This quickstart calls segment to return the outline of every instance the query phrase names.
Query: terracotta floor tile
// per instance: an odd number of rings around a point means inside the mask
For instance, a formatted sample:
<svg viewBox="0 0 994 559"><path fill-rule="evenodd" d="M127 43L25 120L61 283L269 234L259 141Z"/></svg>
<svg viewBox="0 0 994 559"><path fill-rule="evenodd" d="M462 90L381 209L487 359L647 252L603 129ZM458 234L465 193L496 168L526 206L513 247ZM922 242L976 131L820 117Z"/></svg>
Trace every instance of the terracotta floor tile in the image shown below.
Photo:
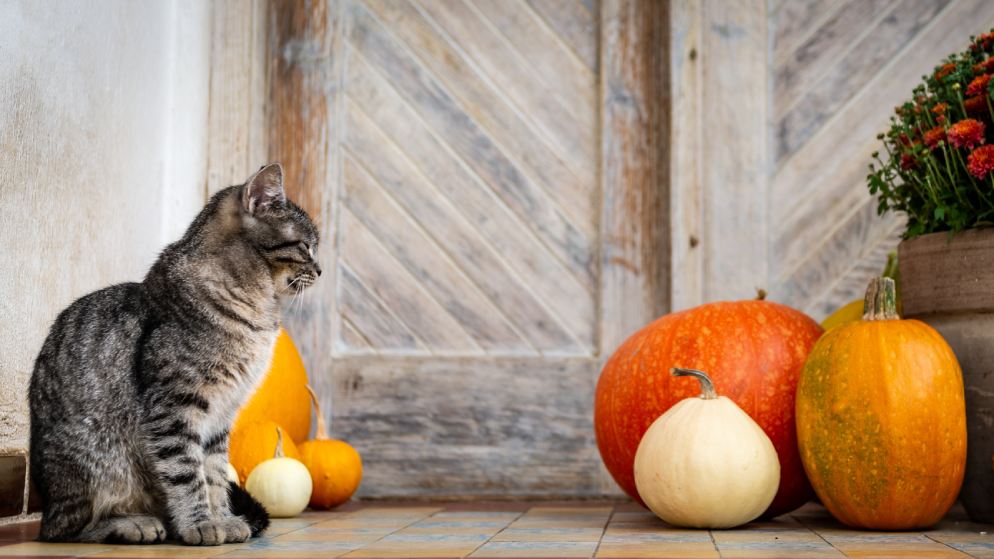
<svg viewBox="0 0 994 559"><path fill-rule="evenodd" d="M536 558L546 557L577 558L592 557L597 546L596 542L581 542L569 541L551 542L547 541L515 542L490 541L475 551L470 557L493 557Z"/></svg>
<svg viewBox="0 0 994 559"><path fill-rule="evenodd" d="M492 541L533 542L548 541L595 542L599 541L604 531L600 528L579 528L567 527L545 528L518 528L510 527L493 536Z"/></svg>
<svg viewBox="0 0 994 559"><path fill-rule="evenodd" d="M203 547L168 544L160 544L158 545L124 545L116 546L109 550L89 555L89 557L112 558L189 558L193 559L213 557L227 553L243 547L249 544L228 544L220 546Z"/></svg>
<svg viewBox="0 0 994 559"><path fill-rule="evenodd" d="M0 556L87 556L112 549L114 546L103 544L54 543L46 543L30 541L6 545L0 548Z"/></svg>
<svg viewBox="0 0 994 559"><path fill-rule="evenodd" d="M708 541L688 541L684 542L662 541L603 541L597 550L596 557L601 558L619 558L694 559L703 559L720 558L719 554L712 543Z"/></svg>

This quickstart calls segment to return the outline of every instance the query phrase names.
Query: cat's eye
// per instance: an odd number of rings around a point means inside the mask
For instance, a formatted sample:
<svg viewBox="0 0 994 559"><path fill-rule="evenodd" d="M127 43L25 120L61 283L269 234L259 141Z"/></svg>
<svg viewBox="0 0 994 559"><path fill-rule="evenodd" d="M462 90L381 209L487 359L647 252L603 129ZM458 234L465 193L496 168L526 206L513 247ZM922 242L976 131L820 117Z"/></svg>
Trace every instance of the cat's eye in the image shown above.
<svg viewBox="0 0 994 559"><path fill-rule="evenodd" d="M307 254L310 255L311 253L310 249L310 245L308 243L301 241L298 246Z"/></svg>

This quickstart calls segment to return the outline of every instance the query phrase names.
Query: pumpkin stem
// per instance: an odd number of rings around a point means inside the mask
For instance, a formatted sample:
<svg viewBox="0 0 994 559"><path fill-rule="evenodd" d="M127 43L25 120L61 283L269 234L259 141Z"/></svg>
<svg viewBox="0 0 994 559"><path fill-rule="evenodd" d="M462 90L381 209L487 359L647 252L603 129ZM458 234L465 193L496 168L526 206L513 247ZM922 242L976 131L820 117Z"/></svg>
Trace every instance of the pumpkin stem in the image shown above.
<svg viewBox="0 0 994 559"><path fill-rule="evenodd" d="M718 398L713 382L705 372L693 369L675 368L671 368L671 374L674 376L693 376L699 381L701 388L701 398L707 400Z"/></svg>
<svg viewBox="0 0 994 559"><path fill-rule="evenodd" d="M875 278L870 280L864 300L864 311L862 319L867 321L876 320L895 320L900 318L896 309L896 285L893 279L887 277Z"/></svg>
<svg viewBox="0 0 994 559"><path fill-rule="evenodd" d="M765 301L767 297L768 294L766 290L762 288L758 288L756 289L757 293L755 300L761 301Z"/></svg>
<svg viewBox="0 0 994 559"><path fill-rule="evenodd" d="M274 458L284 458L283 439L281 427L276 426L277 436L277 442L274 453Z"/></svg>
<svg viewBox="0 0 994 559"><path fill-rule="evenodd" d="M319 405L317 397L314 391L309 385L304 385L310 395L315 411L317 425L315 435L315 440L327 440L330 438L327 431L326 423Z"/></svg>

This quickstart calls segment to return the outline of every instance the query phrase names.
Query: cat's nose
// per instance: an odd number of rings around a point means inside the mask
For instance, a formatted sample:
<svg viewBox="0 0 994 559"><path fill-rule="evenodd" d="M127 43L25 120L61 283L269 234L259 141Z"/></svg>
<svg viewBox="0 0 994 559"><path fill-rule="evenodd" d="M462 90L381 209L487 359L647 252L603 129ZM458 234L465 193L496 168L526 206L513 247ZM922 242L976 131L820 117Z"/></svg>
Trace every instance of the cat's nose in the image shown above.
<svg viewBox="0 0 994 559"><path fill-rule="evenodd" d="M322 271L319 265L316 262L312 265L314 265L314 269L317 276L320 276L322 272Z"/></svg>

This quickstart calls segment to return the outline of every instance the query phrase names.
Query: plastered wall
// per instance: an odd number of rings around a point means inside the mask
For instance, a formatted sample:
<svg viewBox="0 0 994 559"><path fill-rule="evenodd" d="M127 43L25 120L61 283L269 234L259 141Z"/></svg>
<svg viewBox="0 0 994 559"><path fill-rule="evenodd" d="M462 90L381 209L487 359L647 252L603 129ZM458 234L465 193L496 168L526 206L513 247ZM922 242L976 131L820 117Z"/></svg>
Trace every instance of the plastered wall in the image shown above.
<svg viewBox="0 0 994 559"><path fill-rule="evenodd" d="M56 314L78 296L117 282L139 281L161 247L179 235L204 202L209 72L209 4L179 0L135 2L113 0L78 2L8 1L0 3L0 454L25 450L28 442L27 386L34 358Z"/></svg>

